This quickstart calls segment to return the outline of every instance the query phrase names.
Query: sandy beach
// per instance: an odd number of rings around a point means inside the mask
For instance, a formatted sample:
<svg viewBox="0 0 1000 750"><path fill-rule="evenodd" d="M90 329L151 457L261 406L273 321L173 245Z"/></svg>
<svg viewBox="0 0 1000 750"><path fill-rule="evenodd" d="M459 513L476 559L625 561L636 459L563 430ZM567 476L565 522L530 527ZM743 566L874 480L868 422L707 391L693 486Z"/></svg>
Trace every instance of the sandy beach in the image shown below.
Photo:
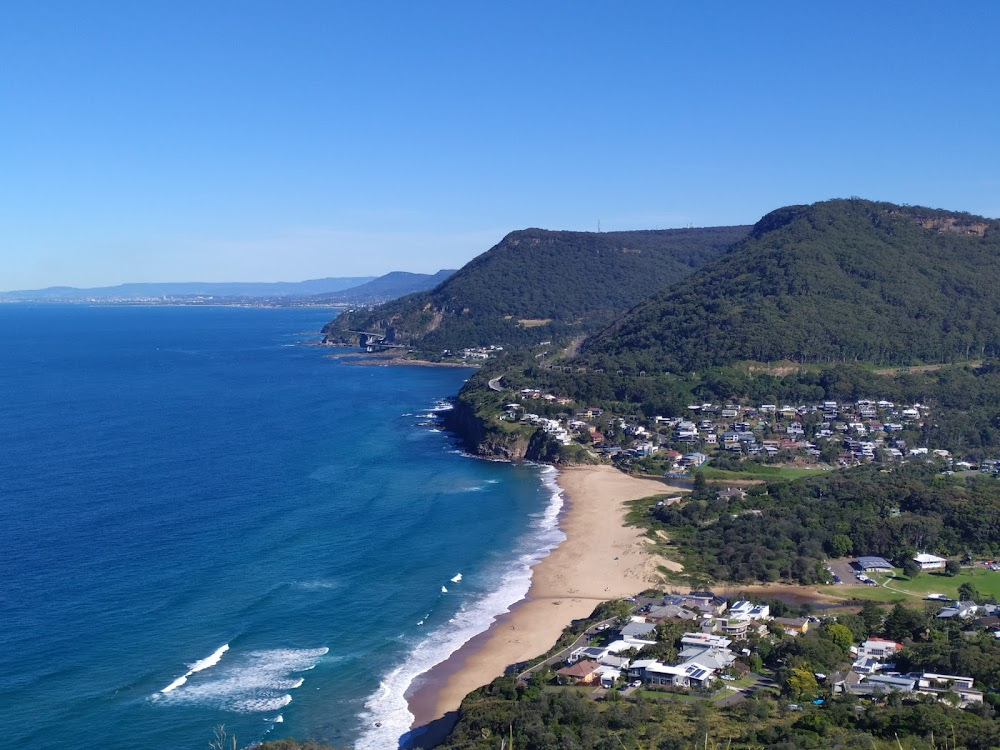
<svg viewBox="0 0 1000 750"><path fill-rule="evenodd" d="M558 480L567 500L559 524L568 538L535 566L527 598L515 605L510 613L499 618L488 631L468 642L444 662L423 675L408 701L415 718L414 727L421 727L455 710L468 693L503 674L507 665L537 657L552 647L565 627L575 619L587 617L601 601L635 594L659 581L657 565L679 570L678 564L649 554L643 530L624 526L625 502L674 490L658 480L631 477L609 466L582 466L562 470Z"/></svg>

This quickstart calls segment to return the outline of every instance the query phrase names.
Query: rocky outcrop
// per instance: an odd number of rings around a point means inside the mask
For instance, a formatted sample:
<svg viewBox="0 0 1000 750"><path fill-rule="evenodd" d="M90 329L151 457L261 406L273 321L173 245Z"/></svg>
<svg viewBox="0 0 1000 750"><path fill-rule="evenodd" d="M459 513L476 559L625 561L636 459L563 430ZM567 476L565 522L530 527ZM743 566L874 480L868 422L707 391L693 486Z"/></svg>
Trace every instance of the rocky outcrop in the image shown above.
<svg viewBox="0 0 1000 750"><path fill-rule="evenodd" d="M540 443L529 430L507 431L491 425L479 415L475 411L470 404L460 397L455 400L454 408L444 413L443 421L445 428L459 438L465 450L474 455L486 458L516 461L521 460L538 460L540 456Z"/></svg>

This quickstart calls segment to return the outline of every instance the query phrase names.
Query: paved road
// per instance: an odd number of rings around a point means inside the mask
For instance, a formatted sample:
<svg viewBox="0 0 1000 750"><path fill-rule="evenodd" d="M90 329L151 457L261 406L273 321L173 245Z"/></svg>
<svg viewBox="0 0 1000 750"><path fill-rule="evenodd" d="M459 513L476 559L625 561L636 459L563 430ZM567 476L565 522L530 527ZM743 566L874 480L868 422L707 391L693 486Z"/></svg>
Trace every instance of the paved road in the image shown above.
<svg viewBox="0 0 1000 750"><path fill-rule="evenodd" d="M517 675L517 680L527 680L532 673L546 666L550 666L565 659L573 650L587 644L590 638L600 632L597 628L603 625L611 626L615 622L614 618L597 623L588 629L582 634L570 645L556 654L542 662L524 671Z"/></svg>
<svg viewBox="0 0 1000 750"><path fill-rule="evenodd" d="M488 385L491 390L498 391L503 391L503 388L499 384L503 376L500 376L489 380Z"/></svg>

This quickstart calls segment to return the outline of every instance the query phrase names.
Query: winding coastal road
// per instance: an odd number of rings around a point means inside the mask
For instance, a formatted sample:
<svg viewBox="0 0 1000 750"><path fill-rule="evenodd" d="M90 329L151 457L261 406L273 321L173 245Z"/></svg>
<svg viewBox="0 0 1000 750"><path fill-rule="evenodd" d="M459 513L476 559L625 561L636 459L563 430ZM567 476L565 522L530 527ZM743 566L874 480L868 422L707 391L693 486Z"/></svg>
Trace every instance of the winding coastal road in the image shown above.
<svg viewBox="0 0 1000 750"><path fill-rule="evenodd" d="M488 387L492 390L500 392L504 390L499 383L503 376L499 376L488 381Z"/></svg>

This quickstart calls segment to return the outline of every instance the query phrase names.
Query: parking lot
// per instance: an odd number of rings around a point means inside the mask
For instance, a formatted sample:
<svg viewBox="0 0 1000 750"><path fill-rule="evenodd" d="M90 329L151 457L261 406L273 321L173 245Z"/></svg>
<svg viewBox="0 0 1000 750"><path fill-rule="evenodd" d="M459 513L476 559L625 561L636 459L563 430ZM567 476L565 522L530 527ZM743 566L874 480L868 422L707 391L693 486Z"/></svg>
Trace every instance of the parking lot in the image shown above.
<svg viewBox="0 0 1000 750"><path fill-rule="evenodd" d="M851 565L852 559L841 559L837 560L827 560L825 564L832 574L840 579L840 583L844 585L862 585L856 578L857 570Z"/></svg>

